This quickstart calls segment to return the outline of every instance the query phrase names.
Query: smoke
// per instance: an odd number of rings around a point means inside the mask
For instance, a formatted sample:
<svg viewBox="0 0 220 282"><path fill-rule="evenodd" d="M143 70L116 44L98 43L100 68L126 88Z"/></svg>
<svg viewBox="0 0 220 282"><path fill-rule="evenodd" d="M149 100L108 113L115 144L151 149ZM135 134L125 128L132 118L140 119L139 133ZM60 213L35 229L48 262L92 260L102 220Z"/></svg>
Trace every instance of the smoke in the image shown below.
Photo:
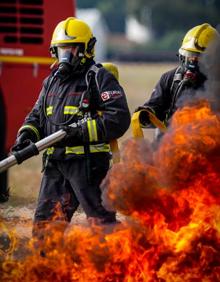
<svg viewBox="0 0 220 282"><path fill-rule="evenodd" d="M74 281L85 282L98 281L102 282L119 281L219 281L220 273L220 188L220 119L210 108L210 100L213 105L219 106L218 97L219 66L216 57L219 55L211 50L211 59L204 55L207 61L205 72L208 77L205 94L207 98L204 102L204 93L199 103L187 105L175 113L168 130L156 148L145 139L141 140L130 139L124 145L121 152L121 161L110 169L106 178L102 185L104 190L103 199L107 206L131 218L119 228L115 227L114 232L106 234L106 229L96 225L90 229L77 226L72 226L63 234L64 225L57 222L47 229L46 236L41 245L35 245L30 255L18 261L7 257L0 260L0 276L2 282L11 281L17 282L42 281ZM8 242L10 238L5 231L0 238L0 244L9 249Z"/></svg>
<svg viewBox="0 0 220 282"><path fill-rule="evenodd" d="M113 210L115 209L126 215L130 215L134 212L139 212L144 211L151 201L156 195L157 188L156 171L153 165L152 150L150 143L145 140L141 142L137 142L131 139L126 142L123 147L121 153L121 159L120 163L114 165L110 170L102 185L103 191L103 201L107 210Z"/></svg>
<svg viewBox="0 0 220 282"><path fill-rule="evenodd" d="M197 189L197 192L204 187L209 190L209 194L217 196L216 200L220 200L218 185L220 181L219 174L220 158L220 120L216 111L220 109L220 40L218 39L212 43L201 58L201 70L207 78L203 89L197 91L193 97L185 99L184 103L176 112L173 116L167 132L161 140L159 144L156 148L147 142L138 142L131 140L125 144L122 150L122 158L121 162L110 170L103 184L104 193L103 198L104 205L110 210L114 209L125 215L144 214L150 217L158 210L166 218L166 222L178 220L183 215L174 213L178 206L185 216L185 220L190 217L191 209L187 198L182 198L182 202L176 201L176 194L184 190Z"/></svg>
<svg viewBox="0 0 220 282"><path fill-rule="evenodd" d="M205 91L204 96L209 102L211 106L213 111L219 113L220 111L220 36L218 36L208 47L204 53L201 59L201 63L200 68L202 72L206 75L207 79L205 83Z"/></svg>

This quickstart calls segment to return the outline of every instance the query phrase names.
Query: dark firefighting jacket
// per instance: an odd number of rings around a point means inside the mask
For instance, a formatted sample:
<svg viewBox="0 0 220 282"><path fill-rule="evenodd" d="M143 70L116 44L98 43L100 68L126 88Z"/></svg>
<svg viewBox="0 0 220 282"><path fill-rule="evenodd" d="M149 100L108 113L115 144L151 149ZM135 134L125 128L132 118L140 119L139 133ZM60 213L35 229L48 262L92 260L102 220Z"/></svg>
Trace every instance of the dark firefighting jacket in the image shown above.
<svg viewBox="0 0 220 282"><path fill-rule="evenodd" d="M150 108L161 121L167 122L176 110L182 106L184 102L192 100L193 95L194 96L198 89L202 90L204 86L204 82L206 78L201 74L196 77L193 81L187 77L184 77L184 73L180 66L167 72L163 74L153 90L150 99L143 105Z"/></svg>
<svg viewBox="0 0 220 282"><path fill-rule="evenodd" d="M53 73L44 81L43 86L38 99L32 110L27 116L23 125L19 131L27 130L31 130L39 140L57 131L64 126L71 124L82 130L82 140L76 142L73 137L72 142L69 142L67 146L60 144L57 146L52 147L47 150L51 157L57 159L66 159L78 156L83 156L85 153L85 145L89 153L110 152L109 142L114 139L121 137L126 131L130 124L130 115L125 94L123 89L120 85L115 77L109 72L105 68L101 67L93 78L88 73L90 66L82 73L76 73L64 78L58 76L54 78Z"/></svg>

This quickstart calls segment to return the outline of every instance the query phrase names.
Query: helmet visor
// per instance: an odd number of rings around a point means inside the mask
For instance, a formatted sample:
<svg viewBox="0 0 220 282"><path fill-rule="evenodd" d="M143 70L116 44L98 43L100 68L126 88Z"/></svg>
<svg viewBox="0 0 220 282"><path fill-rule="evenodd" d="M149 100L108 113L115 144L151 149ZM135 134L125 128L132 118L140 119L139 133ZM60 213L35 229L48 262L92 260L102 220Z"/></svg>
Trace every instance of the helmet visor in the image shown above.
<svg viewBox="0 0 220 282"><path fill-rule="evenodd" d="M190 51L180 48L179 50L179 54L185 57L192 57L190 58L195 57L199 57L200 55L200 53L198 52L194 52Z"/></svg>

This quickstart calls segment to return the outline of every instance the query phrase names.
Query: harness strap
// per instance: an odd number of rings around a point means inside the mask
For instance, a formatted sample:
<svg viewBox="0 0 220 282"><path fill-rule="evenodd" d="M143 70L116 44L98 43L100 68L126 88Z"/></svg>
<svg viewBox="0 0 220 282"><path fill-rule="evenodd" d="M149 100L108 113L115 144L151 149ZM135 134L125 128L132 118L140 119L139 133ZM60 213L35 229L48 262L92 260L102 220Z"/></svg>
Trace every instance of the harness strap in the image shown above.
<svg viewBox="0 0 220 282"><path fill-rule="evenodd" d="M79 109L81 110L88 111L89 109L91 97L91 83L93 79L94 78L95 78L96 86L99 91L99 86L97 80L97 76L99 69L103 66L100 64L95 64L91 66L87 72L86 75L85 79L86 79L87 88L82 95L79 105Z"/></svg>
<svg viewBox="0 0 220 282"><path fill-rule="evenodd" d="M182 90L183 82L183 75L181 66L179 66L176 70L173 79L172 84L170 89L172 97L171 104L171 105L167 114L166 119L167 121L172 114L172 112L174 108L175 103L179 95L181 88Z"/></svg>
<svg viewBox="0 0 220 282"><path fill-rule="evenodd" d="M87 88L85 92L82 95L80 102L79 109L82 110L89 110L90 103L91 97L91 87L90 87L93 80L94 78L97 90L99 91L99 86L97 78L98 73L100 69L100 68L104 67L108 70L115 76L116 76L115 73L112 72L116 70L112 67L112 64L107 64L108 63L104 64L104 66L101 64L95 64L91 66L86 75L86 80ZM114 139L109 142L112 154L113 163L116 163L120 161L120 155L118 143L117 139ZM100 115L103 113L99 113Z"/></svg>

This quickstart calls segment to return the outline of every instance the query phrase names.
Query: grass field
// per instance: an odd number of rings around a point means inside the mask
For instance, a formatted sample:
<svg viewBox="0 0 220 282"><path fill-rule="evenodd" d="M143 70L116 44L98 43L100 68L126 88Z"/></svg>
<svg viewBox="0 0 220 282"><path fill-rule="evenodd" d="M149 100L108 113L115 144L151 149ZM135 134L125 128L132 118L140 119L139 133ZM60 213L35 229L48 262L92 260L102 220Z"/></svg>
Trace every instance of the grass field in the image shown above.
<svg viewBox="0 0 220 282"><path fill-rule="evenodd" d="M131 114L137 106L143 104L144 102L149 96L155 84L160 77L162 73L168 70L175 65L169 64L117 64L119 71L119 80L125 91L127 96L129 106ZM21 205L29 203L35 200L38 193L40 183L41 175L41 158L40 156L34 157L19 166L16 166L10 169L9 176L9 182L12 196L9 203L14 204L21 204ZM127 138L131 137L131 133L130 128L120 141L120 144ZM147 137L152 139L152 131L148 130Z"/></svg>

